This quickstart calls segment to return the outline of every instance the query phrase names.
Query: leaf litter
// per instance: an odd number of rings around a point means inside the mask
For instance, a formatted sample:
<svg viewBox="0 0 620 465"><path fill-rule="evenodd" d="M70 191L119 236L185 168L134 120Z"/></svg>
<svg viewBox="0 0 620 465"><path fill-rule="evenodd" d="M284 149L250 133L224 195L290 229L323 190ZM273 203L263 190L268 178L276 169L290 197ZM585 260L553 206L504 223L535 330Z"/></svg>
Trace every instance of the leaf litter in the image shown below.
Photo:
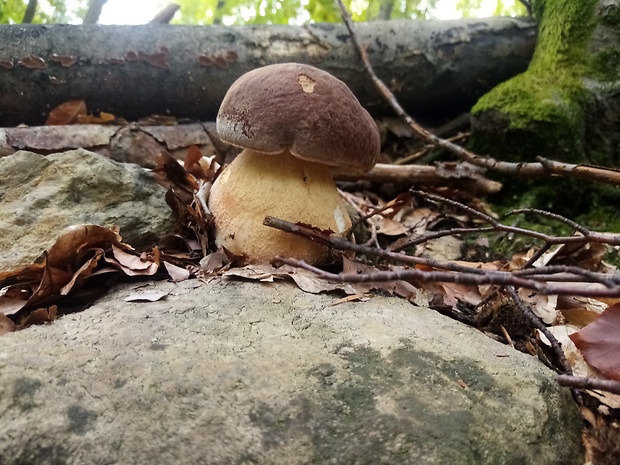
<svg viewBox="0 0 620 465"><path fill-rule="evenodd" d="M5 332L50 321L69 311L87 306L118 279L133 277L165 278L178 281L196 277L207 280L214 276L270 282L289 279L305 292L316 293L337 291L346 296L366 296L373 292L399 296L415 303L429 305L454 317L495 333L494 337L507 342L506 329L499 321L510 319L504 314L496 316L505 298L494 284L482 283L478 285L404 279L395 279L387 282L335 283L316 276L313 272L292 266L244 265L244 257L234 256L225 249L214 247L211 239L212 219L207 206L208 192L221 167L211 158L204 157L195 146L188 150L184 161L180 162L164 151L159 156L154 171L158 182L167 188L166 201L179 219L179 233L166 238L149 250L138 252L122 241L118 230L92 225L74 226L60 236L55 244L32 265L0 275L0 331ZM389 250L402 248L413 239L422 238L437 231L481 226L479 219L431 199L417 200L409 193L400 193L387 202L377 194L366 191L357 192L348 190L342 194L358 216L356 235L362 243ZM547 325L584 324L597 318L604 306L598 299L558 297L520 289L518 294ZM453 234L427 241L419 241L406 249L409 254L491 271L520 269L536 252L535 247L504 260L483 261L459 260L466 246L462 236ZM548 250L535 261L535 267L569 263L593 271L606 266L602 260L607 249L604 244L588 243L584 244L561 244ZM341 263L343 273L366 273L404 270L407 266L343 252L334 260ZM77 102L68 102L66 113L79 113L86 110ZM480 210L489 211L489 207L472 197L467 200ZM488 243L486 237L478 237L474 246L484 250ZM416 265L416 268L433 272L433 266ZM466 194L443 190L457 198Z"/></svg>
<svg viewBox="0 0 620 465"><path fill-rule="evenodd" d="M532 330L518 315L514 305L510 305L500 286L484 283L470 284L397 278L386 282L345 283L326 280L307 270L292 266L244 265L244 256L235 256L225 249L214 247L211 236L212 217L207 207L209 190L221 167L212 158L203 157L197 148L191 147L182 164L165 151L160 154L154 172L159 183L167 189L166 200L178 219L179 231L148 250L137 251L122 241L119 230L95 225L76 225L64 232L52 247L31 265L15 270L0 273L0 335L33 325L52 322L59 316L88 307L120 279L168 279L180 281L195 277L205 281L220 276L226 279L248 279L262 282L291 281L308 293L337 292L333 305L348 301L366 300L374 293L399 296L419 305L426 305L454 318L472 325L503 342L538 356L548 343L540 332ZM517 271L538 255L539 245L505 259L489 259L489 238L483 233L468 243L461 234L448 234L428 240L423 239L439 232L481 227L481 219L430 199L420 200L408 193L399 193L387 202L374 192L348 190L341 192L357 216L355 233L358 243L386 250L405 250L408 255L458 264L487 271ZM620 380L619 304L602 298L548 295L521 288L518 295L549 327L561 342L570 364L577 374ZM603 261L611 246L591 242L582 244L565 243L550 247L534 261L533 267L571 266L612 275L616 269ZM334 265L343 273L365 274L380 271L400 271L411 267L349 251L335 253ZM437 189L444 195L462 199L480 211L491 212L480 200L452 190ZM132 292L125 300L147 302L165 299L167 295L154 291ZM607 408L620 408L619 396L589 390ZM414 268L431 272L437 270L431 265L417 264ZM66 113L82 111L77 104Z"/></svg>

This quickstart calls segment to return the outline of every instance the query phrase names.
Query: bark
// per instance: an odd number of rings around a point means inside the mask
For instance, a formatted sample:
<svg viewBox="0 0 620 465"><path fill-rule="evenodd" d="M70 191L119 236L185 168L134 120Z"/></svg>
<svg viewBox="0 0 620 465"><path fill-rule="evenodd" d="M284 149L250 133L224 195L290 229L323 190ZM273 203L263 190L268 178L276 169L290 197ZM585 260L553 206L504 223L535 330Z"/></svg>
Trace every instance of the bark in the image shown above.
<svg viewBox="0 0 620 465"><path fill-rule="evenodd" d="M38 4L38 0L29 0L24 16L22 20L22 24L28 24L32 23L33 20L37 9Z"/></svg>
<svg viewBox="0 0 620 465"><path fill-rule="evenodd" d="M172 20L175 15L180 9L180 5L173 3L169 4L154 17L154 18L149 21L150 24L168 24Z"/></svg>
<svg viewBox="0 0 620 465"><path fill-rule="evenodd" d="M266 64L291 61L308 63L327 70L347 83L365 106L373 113L386 111L387 105L364 74L362 64L354 49L344 26L339 24L312 24L301 27L283 26L198 27L159 25L138 26L0 25L0 126L42 123L50 109L70 99L85 99L90 111L105 111L130 119L152 114L168 114L200 120L212 120L228 87L243 73ZM419 117L455 115L468 110L477 99L495 85L526 69L535 45L536 28L532 19L490 18L453 21L381 21L357 24L359 37L368 47L370 60L404 106L413 114Z"/></svg>
<svg viewBox="0 0 620 465"><path fill-rule="evenodd" d="M87 11L82 24L96 24L98 21L102 11L103 7L108 0L92 0Z"/></svg>
<svg viewBox="0 0 620 465"><path fill-rule="evenodd" d="M620 0L539 0L533 2L534 12L539 20L541 33L533 59L526 72L498 86L480 100L472 111L472 148L481 153L488 153L498 158L517 162L532 161L538 156L574 163L591 163L609 166L618 166L620 151L620 133L617 128L620 116Z"/></svg>

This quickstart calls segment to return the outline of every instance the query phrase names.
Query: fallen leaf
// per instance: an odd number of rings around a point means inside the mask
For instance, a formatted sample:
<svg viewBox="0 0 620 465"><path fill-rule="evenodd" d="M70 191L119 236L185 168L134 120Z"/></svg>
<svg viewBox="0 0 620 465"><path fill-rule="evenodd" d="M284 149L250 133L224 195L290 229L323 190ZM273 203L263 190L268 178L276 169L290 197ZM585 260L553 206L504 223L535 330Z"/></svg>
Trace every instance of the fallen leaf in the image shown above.
<svg viewBox="0 0 620 465"><path fill-rule="evenodd" d="M0 313L0 336L15 331L15 325L12 320L2 313Z"/></svg>
<svg viewBox="0 0 620 465"><path fill-rule="evenodd" d="M85 116L87 113L86 105L84 100L71 100L73 101L68 101L52 109L44 125L67 125L77 123L79 116Z"/></svg>
<svg viewBox="0 0 620 465"><path fill-rule="evenodd" d="M84 279L92 274L93 271L98 264L99 260L104 253L104 249L97 249L94 256L85 262L74 274L72 278L60 291L61 295L67 295L79 279Z"/></svg>
<svg viewBox="0 0 620 465"><path fill-rule="evenodd" d="M48 252L48 262L50 266L63 269L74 265L74 263L79 261L79 257L87 250L105 245L112 244L123 250L133 250L130 246L121 242L121 238L117 230L95 225L74 225L64 230L62 234L52 246Z"/></svg>
<svg viewBox="0 0 620 465"><path fill-rule="evenodd" d="M57 305L51 305L53 306L40 308L29 313L26 318L22 321L20 325L25 327L26 326L42 324L54 321L57 315Z"/></svg>
<svg viewBox="0 0 620 465"><path fill-rule="evenodd" d="M148 257L138 256L127 252L112 244L113 257L105 257L105 261L113 265L118 265L123 272L129 276L151 276L155 274L159 268L159 264L146 258Z"/></svg>
<svg viewBox="0 0 620 465"><path fill-rule="evenodd" d="M215 251L202 258L200 262L201 271L205 273L210 274L220 270L230 263L230 260L225 250L221 247Z"/></svg>
<svg viewBox="0 0 620 465"><path fill-rule="evenodd" d="M287 278L293 280L298 287L305 292L315 294L337 290L341 290L348 294L355 294L356 292L351 286L345 283L331 283L318 277L313 273L309 271L292 267L287 265L276 268L269 264L253 264L238 268L231 269L225 272L222 276L233 277L238 277L265 282L272 282L276 279L282 279Z"/></svg>
<svg viewBox="0 0 620 465"><path fill-rule="evenodd" d="M587 363L597 369L604 375L613 380L620 381L620 304L614 304L606 309L596 320L579 331L569 336L582 353Z"/></svg>
<svg viewBox="0 0 620 465"><path fill-rule="evenodd" d="M367 301L371 299L365 294L354 294L336 300L328 305L331 306L335 306L339 305L343 303L355 301Z"/></svg>
<svg viewBox="0 0 620 465"><path fill-rule="evenodd" d="M153 302L158 301L164 299L169 293L160 291L152 290L148 291L135 293L134 293L126 297L123 301L130 302L144 301Z"/></svg>
<svg viewBox="0 0 620 465"><path fill-rule="evenodd" d="M189 279L190 275L189 270L180 267L166 261L164 261L163 264L171 278L175 282L183 281Z"/></svg>

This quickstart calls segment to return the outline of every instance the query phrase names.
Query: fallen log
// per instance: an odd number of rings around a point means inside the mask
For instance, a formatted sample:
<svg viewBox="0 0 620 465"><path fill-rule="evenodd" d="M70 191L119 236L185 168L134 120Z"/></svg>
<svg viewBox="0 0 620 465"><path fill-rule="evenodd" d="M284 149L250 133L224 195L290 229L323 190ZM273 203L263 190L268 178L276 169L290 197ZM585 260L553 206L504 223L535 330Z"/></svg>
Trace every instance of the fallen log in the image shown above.
<svg viewBox="0 0 620 465"><path fill-rule="evenodd" d="M336 24L310 24L303 26L269 25L229 27L219 26L200 27L159 25L136 26L60 25L0 25L0 126L12 126L22 123L33 125L42 124L50 109L69 100L85 99L90 111L105 111L132 120L151 114L167 114L199 120L213 120L226 90L243 73L266 64L290 61L309 63L329 71L347 83L365 106L374 114L385 111L387 106L363 72L363 68L344 25ZM495 17L452 21L425 21L393 20L358 24L357 28L360 40L368 46L370 60L381 78L388 83L403 106L416 116L455 115L468 110L478 98L499 83L525 70L533 53L536 37L536 25L531 19Z"/></svg>

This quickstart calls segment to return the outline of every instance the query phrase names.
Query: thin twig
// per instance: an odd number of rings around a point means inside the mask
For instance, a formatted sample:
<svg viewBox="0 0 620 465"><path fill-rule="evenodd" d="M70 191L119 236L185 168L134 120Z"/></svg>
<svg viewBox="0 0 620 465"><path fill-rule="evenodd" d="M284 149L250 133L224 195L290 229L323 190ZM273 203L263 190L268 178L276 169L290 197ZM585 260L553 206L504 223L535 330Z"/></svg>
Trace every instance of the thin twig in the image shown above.
<svg viewBox="0 0 620 465"><path fill-rule="evenodd" d="M499 275L494 272L488 272L483 274L471 273L461 273L441 271L428 271L417 269L407 269L396 271L382 271L367 273L341 273L337 274L326 272L301 261L285 258L276 258L273 263L277 265L286 264L311 271L321 278L336 282L347 283L371 283L390 282L402 280L406 281L435 282L446 282L460 284L482 285L489 284L505 286L512 285L533 290L542 295L575 295L587 297L620 297L620 286L612 289L598 287L588 287L571 284L565 285L550 285L546 282L524 279L511 275L505 276Z"/></svg>
<svg viewBox="0 0 620 465"><path fill-rule="evenodd" d="M405 196L397 200L391 204L373 209L373 211L365 215L360 217L354 224L343 233L343 236L347 237L360 225L365 222L372 217L391 209L395 209L399 208L403 206L412 200L409 196Z"/></svg>
<svg viewBox="0 0 620 465"><path fill-rule="evenodd" d="M531 326L539 330L547 339L550 343L553 350L565 374L572 375L572 369L557 338L551 333L541 319L533 313L518 295L513 285L504 287L519 310L525 317Z"/></svg>
<svg viewBox="0 0 620 465"><path fill-rule="evenodd" d="M620 235L608 233L593 232L581 227L579 228L583 235L565 236L552 236L547 234L518 227L506 225L487 214L474 209L457 201L443 197L438 195L420 191L412 190L410 192L454 207L463 210L471 216L483 220L491 225L492 230L518 234L541 240L547 245L562 244L583 244L592 242L609 244L610 245L620 245ZM463 233L485 232L489 232L491 228L463 228L446 231L441 231L428 235L423 238L417 238L400 245L393 250L397 252L409 247L431 239L447 235ZM558 215L554 215L553 217L563 222L570 221ZM537 212L535 209L530 211Z"/></svg>
<svg viewBox="0 0 620 465"><path fill-rule="evenodd" d="M556 380L561 386L572 387L581 389L598 390L620 395L620 382L612 380L583 377L577 377L563 374L565 375L557 375Z"/></svg>
<svg viewBox="0 0 620 465"><path fill-rule="evenodd" d="M428 271L416 269L407 269L396 271L380 271L368 273L330 273L310 265L302 260L278 257L273 261L274 267L284 264L311 271L321 278L331 281L349 283L373 283L403 280L415 280L425 282L448 282L462 284L505 284L506 276L499 276L492 273L474 274L439 271ZM541 282L513 277L515 285L534 290L543 294L544 288Z"/></svg>
<svg viewBox="0 0 620 465"><path fill-rule="evenodd" d="M591 233L590 232L589 229L561 215L543 210L531 208L523 208L514 210L505 214L504 217L506 217L517 214L523 214L532 213L537 215L546 217L565 224L571 227L575 230L581 233L585 236Z"/></svg>

